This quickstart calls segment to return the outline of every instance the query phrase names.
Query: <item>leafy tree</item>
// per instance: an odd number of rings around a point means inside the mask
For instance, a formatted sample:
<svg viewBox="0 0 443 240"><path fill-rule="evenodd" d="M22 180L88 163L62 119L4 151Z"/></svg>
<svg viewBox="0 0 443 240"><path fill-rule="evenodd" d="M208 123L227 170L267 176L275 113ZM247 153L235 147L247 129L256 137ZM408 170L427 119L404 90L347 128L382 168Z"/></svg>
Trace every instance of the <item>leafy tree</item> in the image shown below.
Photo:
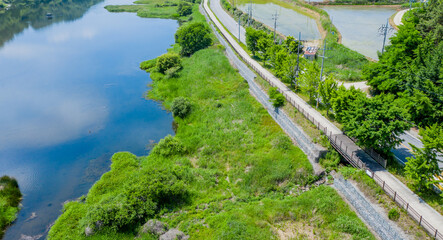
<svg viewBox="0 0 443 240"><path fill-rule="evenodd" d="M267 35L265 36L260 38L257 43L257 47L259 52L260 57L262 60L264 65L266 65L266 61L267 61L272 52L271 49L270 49L273 44L272 39Z"/></svg>
<svg viewBox="0 0 443 240"><path fill-rule="evenodd" d="M182 118L184 118L190 113L191 109L191 104L188 99L187 99L183 97L178 97L173 100L173 102L171 108L173 115Z"/></svg>
<svg viewBox="0 0 443 240"><path fill-rule="evenodd" d="M348 91L343 85L338 88L336 93L334 97L332 98L331 99L331 106L334 112L336 120L340 122L342 122L346 113L346 111L351 109L352 107L352 103L356 100L360 98L366 98L365 94L360 90L359 89L355 89L352 85Z"/></svg>
<svg viewBox="0 0 443 240"><path fill-rule="evenodd" d="M212 44L212 39L210 34L211 32L205 23L198 22L183 26L177 31L175 36L175 40L181 47L181 55L188 56L192 55L196 51L206 48Z"/></svg>
<svg viewBox="0 0 443 240"><path fill-rule="evenodd" d="M251 27L247 27L249 28L246 28L246 41L248 49L251 51L254 56L259 50L258 45L258 40L267 35L266 32L265 32L261 30L257 30Z"/></svg>
<svg viewBox="0 0 443 240"><path fill-rule="evenodd" d="M324 81L320 82L319 87L319 94L322 100L323 105L325 106L327 111L327 115L329 115L329 111L332 107L332 98L334 98L337 93L338 86L336 81L330 76L328 76Z"/></svg>
<svg viewBox="0 0 443 240"><path fill-rule="evenodd" d="M430 148L428 149L433 149L438 152L443 153L443 126L439 125L437 123L433 125L425 128L420 129L420 134L422 137L422 141L425 147Z"/></svg>
<svg viewBox="0 0 443 240"><path fill-rule="evenodd" d="M270 87L269 94L270 100L275 108L278 108L284 106L285 102L285 97L279 92L278 91L276 87L272 87L271 89Z"/></svg>
<svg viewBox="0 0 443 240"><path fill-rule="evenodd" d="M433 182L433 176L440 174L440 170L438 166L436 152L429 148L420 149L415 146L411 145L413 149L415 157L408 157L405 168L405 172L408 178L412 180L415 187L420 191L423 189L429 189Z"/></svg>
<svg viewBox="0 0 443 240"><path fill-rule="evenodd" d="M192 5L186 2L180 2L177 9L177 14L178 12L179 16L187 16L191 14L192 14Z"/></svg>
<svg viewBox="0 0 443 240"><path fill-rule="evenodd" d="M391 95L386 96L382 95L372 98L358 98L351 103L351 107L345 112L343 119L343 127L348 136L356 138L362 146L373 149L387 155L391 154L390 150L403 141L397 136L399 135L410 127L410 124L403 120L406 114L405 110L393 104L393 96Z"/></svg>
<svg viewBox="0 0 443 240"><path fill-rule="evenodd" d="M320 82L319 77L319 68L317 63L315 62L308 62L305 66L304 72L301 76L301 83L300 87L302 91L303 92L308 94L309 96L310 102L314 102L315 100L318 96L318 87Z"/></svg>
<svg viewBox="0 0 443 240"><path fill-rule="evenodd" d="M295 38L291 36L289 36L285 39L284 44L285 49L286 47L287 52L292 54L296 54L299 46L299 42L295 40Z"/></svg>
<svg viewBox="0 0 443 240"><path fill-rule="evenodd" d="M169 69L174 68L181 68L181 59L179 55L174 53L167 53L158 57L156 64L156 66L159 72L164 73Z"/></svg>

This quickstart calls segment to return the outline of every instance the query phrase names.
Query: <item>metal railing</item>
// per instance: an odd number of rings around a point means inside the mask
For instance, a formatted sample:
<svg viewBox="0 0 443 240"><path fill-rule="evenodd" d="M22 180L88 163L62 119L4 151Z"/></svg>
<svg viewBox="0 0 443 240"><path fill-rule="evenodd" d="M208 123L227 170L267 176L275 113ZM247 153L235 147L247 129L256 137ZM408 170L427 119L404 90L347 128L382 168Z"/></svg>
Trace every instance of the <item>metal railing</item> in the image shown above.
<svg viewBox="0 0 443 240"><path fill-rule="evenodd" d="M412 207L395 191L390 187L379 177L373 171L366 167L366 164L356 155L356 151L348 150L348 146L343 144L343 141L330 131L319 122L312 116L283 90L284 89L278 89L286 98L289 103L290 103L310 121L327 136L332 146L348 161L355 167L365 170L372 179L384 190L387 195L393 199L395 203L399 205L401 208L405 209L407 213L425 229L434 239L443 240L443 234L441 233L434 227L421 215ZM209 12L210 11L207 6L207 0L205 0L204 7L211 19L219 29L221 33L227 41L238 54L241 58L245 62L273 87L276 87L275 83L264 73L264 69L257 62L253 62L249 55L242 49L237 49L241 47L229 34L220 23L217 24L218 20L213 18ZM262 69L257 69L258 64ZM378 155L381 160L381 156Z"/></svg>

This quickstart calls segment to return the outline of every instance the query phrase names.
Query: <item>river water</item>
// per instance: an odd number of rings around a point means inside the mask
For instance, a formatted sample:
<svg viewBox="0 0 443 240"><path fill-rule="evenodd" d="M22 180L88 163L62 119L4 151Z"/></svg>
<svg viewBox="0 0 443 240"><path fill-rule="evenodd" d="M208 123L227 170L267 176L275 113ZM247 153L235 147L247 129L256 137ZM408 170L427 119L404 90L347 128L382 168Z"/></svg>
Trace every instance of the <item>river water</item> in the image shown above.
<svg viewBox="0 0 443 240"><path fill-rule="evenodd" d="M172 20L139 18L133 13L110 13L103 9L105 5L131 3L127 1L110 0L96 4L76 17L64 19L54 11L54 19L50 20L39 17L39 24L33 24L31 19L25 19L20 30L15 23L10 25L0 17L1 28L14 27L9 38L2 38L0 46L0 149L0 175L8 175L17 178L24 197L22 202L23 206L16 221L7 231L4 239L19 239L24 236L44 237L49 227L59 215L64 202L84 195L95 181L108 170L112 154L119 151L129 151L141 156L148 153L147 145L162 138L168 134L173 134L171 114L163 110L160 104L144 98L150 78L148 74L139 69L139 62L161 55L173 42L178 23ZM87 5L93 1L83 1ZM41 21L53 21L48 24Z"/></svg>
<svg viewBox="0 0 443 240"><path fill-rule="evenodd" d="M300 31L302 34L302 39L309 40L320 39L320 33L317 26L316 21L308 16L298 12L292 9L283 7L272 2L261 1L257 4L255 0L252 4L242 3L237 7L247 14L249 5L253 6L252 7L252 16L257 20L273 28L274 28L274 22L273 15L277 14L277 31L287 36L295 36L297 39Z"/></svg>
<svg viewBox="0 0 443 240"><path fill-rule="evenodd" d="M342 35L342 43L349 48L374 59L378 60L377 51L382 51L383 41L383 36L380 35L379 28L383 25L385 25L388 18L393 15L396 11L394 7L384 7L378 6L376 7L372 6L368 7L360 6L323 6L322 8L327 11L335 25ZM387 33L386 44L389 44L389 38L395 34L396 30L392 29Z"/></svg>

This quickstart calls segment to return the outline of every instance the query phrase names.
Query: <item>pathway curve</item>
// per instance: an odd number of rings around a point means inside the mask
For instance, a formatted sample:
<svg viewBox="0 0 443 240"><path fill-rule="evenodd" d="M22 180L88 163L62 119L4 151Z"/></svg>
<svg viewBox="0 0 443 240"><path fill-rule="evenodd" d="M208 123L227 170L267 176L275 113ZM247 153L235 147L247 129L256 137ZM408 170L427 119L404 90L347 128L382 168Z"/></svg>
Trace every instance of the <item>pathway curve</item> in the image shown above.
<svg viewBox="0 0 443 240"><path fill-rule="evenodd" d="M223 24L230 33L238 39L239 31L239 24L225 11L221 5L221 1L219 0L211 0L210 3L210 7L213 12L217 17ZM243 26L240 26L240 42L246 44L246 32Z"/></svg>
<svg viewBox="0 0 443 240"><path fill-rule="evenodd" d="M387 194L400 204L400 206L407 209L408 213L424 227L432 236L436 235L438 239L443 239L443 217L414 193L379 164L340 130L333 124L298 96L279 80L257 62L251 58L248 54L230 34L223 26L208 6L208 0L204 0L203 5L209 17L238 55L244 61L272 86L276 87L286 98L288 102L298 109L308 119L327 135L333 147L354 166L367 170L368 174L380 185L382 185ZM383 159L375 157L380 163ZM222 20L226 18L219 18Z"/></svg>
<svg viewBox="0 0 443 240"><path fill-rule="evenodd" d="M403 23L402 24L402 19L405 13L409 10L411 9L404 9L406 10L402 10L396 13L396 15L394 17L393 21L396 26L402 25Z"/></svg>

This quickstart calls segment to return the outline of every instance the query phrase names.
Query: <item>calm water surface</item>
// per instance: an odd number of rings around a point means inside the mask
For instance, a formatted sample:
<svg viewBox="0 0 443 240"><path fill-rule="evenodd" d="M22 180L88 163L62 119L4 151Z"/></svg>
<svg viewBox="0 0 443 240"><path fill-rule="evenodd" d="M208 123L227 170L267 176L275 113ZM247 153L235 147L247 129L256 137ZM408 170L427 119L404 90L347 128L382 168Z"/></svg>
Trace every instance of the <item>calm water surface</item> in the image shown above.
<svg viewBox="0 0 443 240"><path fill-rule="evenodd" d="M346 46L364 55L378 60L377 51L382 51L383 41L383 36L380 36L379 29L383 24L386 24L387 19L396 12L395 8L389 7L380 7L336 6L323 6L322 8L329 14L332 19L334 25L335 25L342 35L342 43ZM386 44L389 44L389 38L395 33L394 29L387 34Z"/></svg>
<svg viewBox="0 0 443 240"><path fill-rule="evenodd" d="M146 147L152 140L157 141L168 134L173 134L171 125L172 117L158 103L144 99L144 94L148 89L147 84L151 81L148 74L138 68L140 62L161 55L174 41L174 34L178 26L177 21L154 19L143 19L129 13L108 13L103 7L109 4L123 4L128 2L111 0L94 6L76 21L62 21L37 28L26 28L20 33L14 33L12 40L6 41L0 49L0 161L0 175L9 175L16 178L24 195L23 207L15 224L8 229L4 239L19 239L24 235L32 236L45 235L48 228L60 213L64 201L76 198L86 193L91 186L108 168L112 154L118 151L130 151L138 155L148 154Z"/></svg>
<svg viewBox="0 0 443 240"><path fill-rule="evenodd" d="M273 3L257 4L259 3L252 3L252 9L253 11L252 16L257 20L269 26L274 27L274 23L273 16L276 12L278 14L277 23L277 31L287 36L296 36L297 39L300 31L302 34L302 39L312 40L320 38L320 34L315 20L307 16L293 10L285 8ZM249 4L241 4L237 7L247 14Z"/></svg>

